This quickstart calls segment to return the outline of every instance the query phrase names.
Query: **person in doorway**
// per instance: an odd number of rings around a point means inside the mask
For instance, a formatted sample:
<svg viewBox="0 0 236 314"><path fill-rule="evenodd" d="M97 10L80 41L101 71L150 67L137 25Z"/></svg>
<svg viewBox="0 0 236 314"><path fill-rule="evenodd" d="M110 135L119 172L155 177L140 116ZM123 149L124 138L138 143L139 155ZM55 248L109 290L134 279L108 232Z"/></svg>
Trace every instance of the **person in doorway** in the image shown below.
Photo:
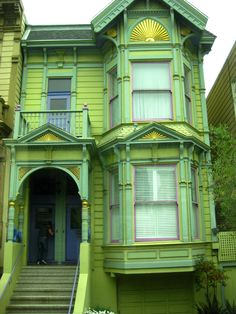
<svg viewBox="0 0 236 314"><path fill-rule="evenodd" d="M49 221L45 227L45 224L40 225L39 231L38 244L38 257L37 264L47 264L46 259L47 259L48 247L48 240L54 236L54 232L53 229L51 221L50 223Z"/></svg>

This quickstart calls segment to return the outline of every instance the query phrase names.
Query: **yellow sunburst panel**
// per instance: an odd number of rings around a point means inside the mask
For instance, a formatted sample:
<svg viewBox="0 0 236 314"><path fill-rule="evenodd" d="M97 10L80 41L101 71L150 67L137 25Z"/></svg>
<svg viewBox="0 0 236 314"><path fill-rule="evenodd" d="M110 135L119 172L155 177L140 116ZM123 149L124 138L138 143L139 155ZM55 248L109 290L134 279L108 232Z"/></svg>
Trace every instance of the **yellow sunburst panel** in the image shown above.
<svg viewBox="0 0 236 314"><path fill-rule="evenodd" d="M167 137L155 131L153 131L145 135L142 139L149 140L163 139L167 139L165 138Z"/></svg>
<svg viewBox="0 0 236 314"><path fill-rule="evenodd" d="M29 172L32 168L30 167L23 167L19 168L19 173L18 177L19 181L25 176L25 174Z"/></svg>
<svg viewBox="0 0 236 314"><path fill-rule="evenodd" d="M80 169L77 167L68 167L69 170L71 170L69 171L73 173L78 180L80 179Z"/></svg>
<svg viewBox="0 0 236 314"><path fill-rule="evenodd" d="M36 141L46 141L50 142L53 141L51 142L56 141L61 141L63 140L59 137L51 133L47 133L37 139Z"/></svg>
<svg viewBox="0 0 236 314"><path fill-rule="evenodd" d="M170 40L167 30L159 23L151 19L145 19L136 26L133 30L130 37L131 41L144 41L149 42L162 41L166 41Z"/></svg>

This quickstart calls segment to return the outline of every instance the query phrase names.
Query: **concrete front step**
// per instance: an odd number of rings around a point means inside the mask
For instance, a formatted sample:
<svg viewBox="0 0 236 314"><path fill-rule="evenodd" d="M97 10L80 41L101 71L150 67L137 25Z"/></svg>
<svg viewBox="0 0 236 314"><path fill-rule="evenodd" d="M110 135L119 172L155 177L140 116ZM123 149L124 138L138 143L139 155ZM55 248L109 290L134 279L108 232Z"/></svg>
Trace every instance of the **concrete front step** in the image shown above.
<svg viewBox="0 0 236 314"><path fill-rule="evenodd" d="M42 295L40 296L36 295L26 296L21 296L14 294L12 298L11 299L10 305L13 304L18 304L16 305L23 304L29 305L32 304L36 305L43 304L64 304L68 305L70 302L70 296L59 295L55 296L49 295Z"/></svg>
<svg viewBox="0 0 236 314"><path fill-rule="evenodd" d="M69 308L70 300L74 278L76 268L73 266L40 266L30 266L24 267L18 279L18 281L9 305L5 314L67 314Z"/></svg>
<svg viewBox="0 0 236 314"><path fill-rule="evenodd" d="M69 303L68 305L62 304L51 304L29 305L16 304L12 305L9 305L7 309L6 314L10 314L21 313L19 314L28 313L33 314L37 313L44 314L54 313L61 314L67 314L69 306Z"/></svg>
<svg viewBox="0 0 236 314"><path fill-rule="evenodd" d="M19 287L19 284L17 288L15 288L14 293L15 296L32 296L36 295L41 296L45 295L58 296L58 295L69 296L71 295L71 285L67 289L63 284L63 287L39 287L31 287L33 286L27 287L21 286Z"/></svg>

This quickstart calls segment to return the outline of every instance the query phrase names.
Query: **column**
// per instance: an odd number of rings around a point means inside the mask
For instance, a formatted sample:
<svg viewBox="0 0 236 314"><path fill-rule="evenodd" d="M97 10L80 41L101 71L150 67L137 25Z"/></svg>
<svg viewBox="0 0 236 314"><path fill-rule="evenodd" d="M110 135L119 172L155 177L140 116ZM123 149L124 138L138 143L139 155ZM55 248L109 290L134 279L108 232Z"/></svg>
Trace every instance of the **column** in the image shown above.
<svg viewBox="0 0 236 314"><path fill-rule="evenodd" d="M9 201L8 219L8 238L7 236L8 241L13 241L14 235L14 223L15 207L15 201L11 200L12 201Z"/></svg>
<svg viewBox="0 0 236 314"><path fill-rule="evenodd" d="M90 228L89 225L89 204L87 200L85 199L83 199L82 202L82 242L88 242L89 236L88 238Z"/></svg>

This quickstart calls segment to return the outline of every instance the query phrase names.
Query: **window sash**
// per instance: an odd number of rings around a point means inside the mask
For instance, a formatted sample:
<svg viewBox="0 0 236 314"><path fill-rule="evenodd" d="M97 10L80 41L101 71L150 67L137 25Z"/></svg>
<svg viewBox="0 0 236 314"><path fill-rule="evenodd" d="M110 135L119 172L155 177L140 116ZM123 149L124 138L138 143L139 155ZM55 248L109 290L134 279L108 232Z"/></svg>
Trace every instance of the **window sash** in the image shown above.
<svg viewBox="0 0 236 314"><path fill-rule="evenodd" d="M141 90L137 91L133 90L133 102L134 108L133 117L135 121L142 120L172 119L171 97L172 96L170 91L147 91Z"/></svg>
<svg viewBox="0 0 236 314"><path fill-rule="evenodd" d="M172 110L172 96L171 89L170 72L170 68L169 63L133 63L133 90L132 94L133 102L133 121L144 120L171 119L173 115Z"/></svg>
<svg viewBox="0 0 236 314"><path fill-rule="evenodd" d="M136 203L135 207L136 215L136 222L135 226L136 232L136 240L152 240L159 239L157 240L174 239L178 239L177 212L177 206L176 202L168 202L164 204L156 202L157 203L144 203L140 204Z"/></svg>
<svg viewBox="0 0 236 314"><path fill-rule="evenodd" d="M178 239L178 209L177 202L176 179L175 166L137 166L135 169L135 236L137 241L149 240L160 239L158 240L171 239Z"/></svg>
<svg viewBox="0 0 236 314"><path fill-rule="evenodd" d="M48 81L48 93L70 93L71 91L71 79L69 78L49 78Z"/></svg>
<svg viewBox="0 0 236 314"><path fill-rule="evenodd" d="M119 107L118 96L116 96L110 100L110 126L113 127L119 124L120 122L120 112Z"/></svg>

